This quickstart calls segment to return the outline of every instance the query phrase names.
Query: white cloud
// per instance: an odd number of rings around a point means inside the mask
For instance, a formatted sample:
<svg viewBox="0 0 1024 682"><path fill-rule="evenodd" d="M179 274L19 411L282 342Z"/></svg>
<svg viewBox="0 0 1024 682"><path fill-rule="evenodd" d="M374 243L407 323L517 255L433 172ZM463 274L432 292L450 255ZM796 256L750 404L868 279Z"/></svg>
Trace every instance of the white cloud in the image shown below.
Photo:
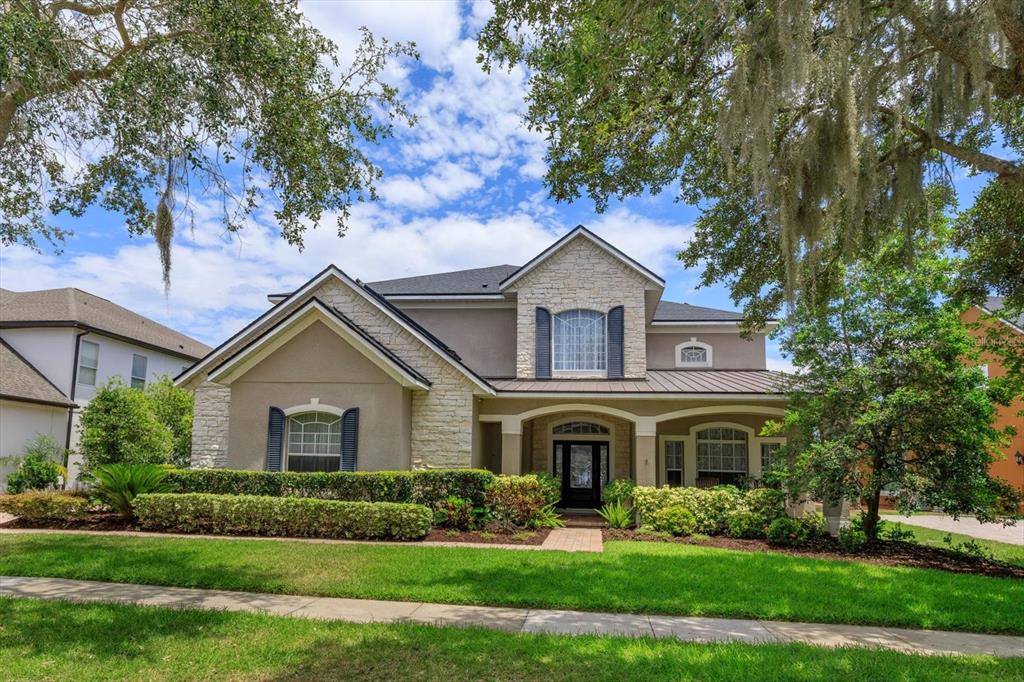
<svg viewBox="0 0 1024 682"><path fill-rule="evenodd" d="M380 194L387 202L402 206L420 209L434 208L443 202L457 199L469 192L481 188L485 180L479 175L455 163L444 161L433 167L429 175L419 178L415 178L405 175L393 176L383 181L380 186Z"/></svg>

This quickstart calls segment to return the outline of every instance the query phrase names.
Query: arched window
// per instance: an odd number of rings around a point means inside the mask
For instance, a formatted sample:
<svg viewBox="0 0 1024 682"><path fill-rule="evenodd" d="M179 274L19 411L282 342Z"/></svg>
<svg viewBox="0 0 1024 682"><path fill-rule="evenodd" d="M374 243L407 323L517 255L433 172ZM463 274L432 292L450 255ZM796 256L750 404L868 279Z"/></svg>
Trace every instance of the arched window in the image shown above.
<svg viewBox="0 0 1024 682"><path fill-rule="evenodd" d="M746 433L742 430L725 427L716 427L702 430L696 433L698 486L701 486L701 479L712 485L719 483L737 483L739 478L747 474L749 453Z"/></svg>
<svg viewBox="0 0 1024 682"><path fill-rule="evenodd" d="M708 344L695 340L697 339L692 337L690 341L680 344L675 347L675 354L676 366L684 368L691 367L712 367L712 347Z"/></svg>
<svg viewBox="0 0 1024 682"><path fill-rule="evenodd" d="M341 467L341 417L327 412L307 412L289 415L287 425L287 471L338 471Z"/></svg>
<svg viewBox="0 0 1024 682"><path fill-rule="evenodd" d="M560 434L596 435L609 434L609 428L603 425L590 422L581 422L570 422L556 426L552 429L552 433L557 435Z"/></svg>
<svg viewBox="0 0 1024 682"><path fill-rule="evenodd" d="M602 313L590 310L576 309L554 315L553 334L553 370L558 371L606 371L607 365L606 315Z"/></svg>

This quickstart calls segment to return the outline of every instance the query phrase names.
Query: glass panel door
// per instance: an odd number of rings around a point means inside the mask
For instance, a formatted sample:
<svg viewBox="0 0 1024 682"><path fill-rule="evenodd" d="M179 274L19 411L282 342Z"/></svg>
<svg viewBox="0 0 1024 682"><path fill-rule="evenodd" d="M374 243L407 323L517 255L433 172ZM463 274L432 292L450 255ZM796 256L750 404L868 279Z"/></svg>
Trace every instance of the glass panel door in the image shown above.
<svg viewBox="0 0 1024 682"><path fill-rule="evenodd" d="M593 447L588 444L571 444L570 449L569 483L571 488L578 489L593 489Z"/></svg>

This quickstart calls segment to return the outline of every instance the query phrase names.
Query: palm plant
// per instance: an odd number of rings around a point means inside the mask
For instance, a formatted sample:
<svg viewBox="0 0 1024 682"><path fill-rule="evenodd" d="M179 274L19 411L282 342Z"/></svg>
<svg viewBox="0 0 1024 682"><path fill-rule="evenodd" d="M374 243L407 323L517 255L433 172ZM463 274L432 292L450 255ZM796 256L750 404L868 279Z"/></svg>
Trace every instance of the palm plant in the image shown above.
<svg viewBox="0 0 1024 682"><path fill-rule="evenodd" d="M91 473L94 480L93 491L122 516L129 517L133 516L132 502L138 494L170 492L173 488L171 484L164 481L168 471L165 467L154 464L136 464L114 463L95 467Z"/></svg>
<svg viewBox="0 0 1024 682"><path fill-rule="evenodd" d="M604 519L612 529L627 529L633 526L634 522L634 512L632 508L626 505L620 500L615 501L604 505L601 509L597 510L598 515Z"/></svg>

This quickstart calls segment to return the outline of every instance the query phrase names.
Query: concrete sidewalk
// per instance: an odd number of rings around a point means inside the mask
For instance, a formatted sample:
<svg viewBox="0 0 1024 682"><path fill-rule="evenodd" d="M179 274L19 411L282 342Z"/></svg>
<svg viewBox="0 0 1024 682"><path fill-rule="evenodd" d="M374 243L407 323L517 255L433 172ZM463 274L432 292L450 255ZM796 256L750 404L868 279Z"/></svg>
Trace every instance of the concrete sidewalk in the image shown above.
<svg viewBox="0 0 1024 682"><path fill-rule="evenodd" d="M78 580L0 576L0 596L96 602L117 602L150 606L224 610L353 622L411 622L442 626L474 626L513 632L539 632L568 635L601 634L639 637L671 637L685 642L734 641L752 643L793 642L832 647L844 646L875 647L930 655L949 654L992 655L1002 657L1024 657L1024 637L904 629L898 628L685 617L657 616L386 601L264 594L98 582Z"/></svg>
<svg viewBox="0 0 1024 682"><path fill-rule="evenodd" d="M950 516L942 514L916 514L909 516L893 514L884 514L883 520L927 528L944 532L950 532L969 536L980 539L996 541L1016 545L1024 546L1024 522L1018 521L1014 526L1005 526L999 523L981 523L976 518L969 516L962 516L956 521Z"/></svg>

